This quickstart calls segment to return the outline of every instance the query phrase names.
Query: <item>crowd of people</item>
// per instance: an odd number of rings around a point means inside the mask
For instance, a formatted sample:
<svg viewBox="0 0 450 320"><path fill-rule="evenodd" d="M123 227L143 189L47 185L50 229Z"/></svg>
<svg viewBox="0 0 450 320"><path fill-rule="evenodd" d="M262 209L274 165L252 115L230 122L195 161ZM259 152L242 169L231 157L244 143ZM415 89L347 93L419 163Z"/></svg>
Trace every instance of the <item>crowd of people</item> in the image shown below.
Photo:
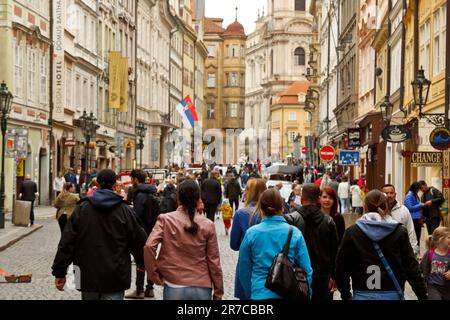
<svg viewBox="0 0 450 320"><path fill-rule="evenodd" d="M377 190L368 190L362 177L350 184L347 175L327 172L319 177L313 169L307 170L293 183L291 196L285 200L280 193L281 185L267 187L267 180L261 177L261 169L258 164L242 168L239 172L231 166L221 174L214 166L201 168L199 172L188 175L181 169L175 180L168 180L158 183L141 170L135 169L131 174L132 189L124 190L118 183L117 175L107 168L96 175L91 193L79 200L73 183L66 181L57 199L58 219L62 234L52 268L57 290L63 290L68 266L73 263L81 270L81 291L83 299L113 299L154 297L154 285L163 286L163 300L199 300L222 299L225 290L222 270L215 222L220 214L231 249L239 252L235 275L234 296L242 300L278 299L287 297L268 289L267 280L278 255L284 252L292 265L305 274L309 300L318 302L332 300L337 290L343 300L404 300L405 282L409 283L418 299L450 300L450 229L441 225L442 193L422 181L413 184L405 198L405 204L397 203L395 187L388 183ZM429 236L428 251L420 253L420 231L425 222ZM131 287L131 253L136 266L136 290L125 297L125 291ZM350 212L358 214L359 218L354 226L346 226L344 215Z"/></svg>

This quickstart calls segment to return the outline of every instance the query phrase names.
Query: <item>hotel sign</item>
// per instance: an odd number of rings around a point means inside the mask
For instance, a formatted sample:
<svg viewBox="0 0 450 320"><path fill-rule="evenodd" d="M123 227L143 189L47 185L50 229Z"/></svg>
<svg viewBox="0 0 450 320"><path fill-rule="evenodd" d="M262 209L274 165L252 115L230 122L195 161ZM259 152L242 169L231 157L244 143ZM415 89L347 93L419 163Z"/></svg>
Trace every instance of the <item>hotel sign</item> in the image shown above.
<svg viewBox="0 0 450 320"><path fill-rule="evenodd" d="M53 117L55 120L62 121L64 120L65 88L65 84L64 47L65 10L66 5L64 0L53 0L53 29L54 41L53 45L54 47L53 64L54 62L53 75L54 93L53 100L54 104L53 109Z"/></svg>
<svg viewBox="0 0 450 320"><path fill-rule="evenodd" d="M421 166L430 167L438 167L442 166L443 160L443 156L442 152L412 152L411 157L411 166L414 167L423 167Z"/></svg>

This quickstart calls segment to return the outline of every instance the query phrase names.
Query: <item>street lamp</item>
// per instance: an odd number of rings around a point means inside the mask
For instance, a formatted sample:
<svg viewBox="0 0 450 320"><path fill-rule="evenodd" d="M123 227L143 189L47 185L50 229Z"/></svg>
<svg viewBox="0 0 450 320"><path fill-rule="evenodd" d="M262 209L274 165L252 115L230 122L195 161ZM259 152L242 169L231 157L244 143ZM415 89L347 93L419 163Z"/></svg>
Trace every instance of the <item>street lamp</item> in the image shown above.
<svg viewBox="0 0 450 320"><path fill-rule="evenodd" d="M89 164L89 155L90 141L95 138L97 129L100 127L96 123L97 120L91 111L89 116L86 111L83 111L83 115L78 119L74 121L74 124L80 128L83 132L85 140L85 176L86 174L84 191L87 195L88 186L87 182L88 178Z"/></svg>
<svg viewBox="0 0 450 320"><path fill-rule="evenodd" d="M429 122L438 127L445 127L445 118L446 118L444 113L423 113L422 109L427 103L430 87L432 82L426 78L424 73L424 69L421 67L418 71L416 79L411 82L412 87L413 91L414 101L415 105L419 107L419 118L426 118Z"/></svg>
<svg viewBox="0 0 450 320"><path fill-rule="evenodd" d="M384 100L380 105L381 112L383 120L387 126L389 125L392 118L393 106L393 104L391 103L388 95L387 94L384 98Z"/></svg>
<svg viewBox="0 0 450 320"><path fill-rule="evenodd" d="M142 151L144 147L144 139L146 135L147 128L144 123L140 122L139 121L135 128L136 130L136 136L139 137L138 149L140 150L140 169L142 169Z"/></svg>
<svg viewBox="0 0 450 320"><path fill-rule="evenodd" d="M4 206L5 202L5 178L4 174L5 152L5 139L7 127L7 122L11 108L13 97L12 93L8 89L4 81L0 84L0 104L1 120L2 142L2 159L1 172L0 195L0 229L3 229L5 226L5 210Z"/></svg>

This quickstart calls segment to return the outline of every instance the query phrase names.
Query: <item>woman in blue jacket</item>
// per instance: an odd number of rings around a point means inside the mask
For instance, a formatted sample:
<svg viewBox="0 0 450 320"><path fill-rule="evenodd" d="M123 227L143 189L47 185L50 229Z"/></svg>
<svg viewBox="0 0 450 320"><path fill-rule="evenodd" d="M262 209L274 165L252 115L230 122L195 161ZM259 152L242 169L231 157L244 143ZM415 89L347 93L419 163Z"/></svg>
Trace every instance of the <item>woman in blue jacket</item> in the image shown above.
<svg viewBox="0 0 450 320"><path fill-rule="evenodd" d="M253 300L280 299L280 296L265 287L265 283L270 269L274 259L282 250L287 239L290 227L283 216L283 201L279 192L273 188L264 192L261 197L259 203L259 207L262 213L262 221L258 224L248 229L241 245L239 260L239 275L245 296ZM293 228L293 232L288 255L289 259L294 265L299 266L306 272L309 286L311 289L312 274L312 270L309 256L306 244L301 231L297 228Z"/></svg>
<svg viewBox="0 0 450 320"><path fill-rule="evenodd" d="M246 232L249 227L260 222L261 220L260 214L256 207L258 201L262 193L267 189L265 181L262 179L253 179L248 180L246 187L246 200L245 207L237 210L233 218L232 227L230 235L230 246L232 250L239 251ZM242 300L250 298L245 296L240 282L238 272L239 260L236 267L235 284L235 297Z"/></svg>
<svg viewBox="0 0 450 320"><path fill-rule="evenodd" d="M418 193L420 189L420 182L414 182L410 187L405 197L405 205L408 209L412 217L419 248L420 248L421 231L423 223L422 215L422 211L424 206L429 206L433 203L430 201L423 203L421 203L418 196Z"/></svg>

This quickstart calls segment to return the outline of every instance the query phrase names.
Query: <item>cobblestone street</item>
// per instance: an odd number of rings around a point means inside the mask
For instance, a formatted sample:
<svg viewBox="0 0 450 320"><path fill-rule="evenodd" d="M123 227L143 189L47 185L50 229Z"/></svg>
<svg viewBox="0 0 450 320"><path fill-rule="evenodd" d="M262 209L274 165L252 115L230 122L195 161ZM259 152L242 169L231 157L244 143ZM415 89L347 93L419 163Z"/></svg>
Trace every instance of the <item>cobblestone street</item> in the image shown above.
<svg viewBox="0 0 450 320"><path fill-rule="evenodd" d="M80 294L77 290L66 287L64 292L57 291L54 285L54 278L51 274L51 266L53 261L60 236L59 228L55 219L44 219L39 221L44 227L33 234L22 240L0 253L0 268L12 273L18 274L23 273L33 273L32 283L15 284L11 284L0 282L0 300L76 300L80 299ZM223 225L222 220L216 220L216 228L218 236L221 258L222 269L224 274L224 289L225 287L224 299L229 300L234 299L234 282L235 268L237 261L238 253L231 250L229 246L229 236L226 236ZM405 290L405 295L407 300L415 300L416 296L407 282ZM155 299L162 299L162 287L155 286ZM135 289L135 269L133 265L132 280L131 288L126 292L129 293ZM335 293L335 299L340 299L340 293Z"/></svg>
<svg viewBox="0 0 450 320"><path fill-rule="evenodd" d="M54 286L54 278L51 274L51 266L53 261L60 236L59 228L55 219L46 219L38 222L45 226L41 229L33 234L0 253L0 268L14 274L25 273L33 273L32 283L14 284L0 283L0 300L8 299L15 300L67 300L80 299L80 293L74 289L67 289L63 292L59 292ZM224 275L224 284L225 290L224 299L233 299L234 281L234 276L238 253L231 250L228 243L229 237L225 235L223 224L221 220L216 220L216 228L218 235L221 257L221 262ZM162 287L155 286L155 299L162 299ZM133 266L131 291L135 289L135 268Z"/></svg>

